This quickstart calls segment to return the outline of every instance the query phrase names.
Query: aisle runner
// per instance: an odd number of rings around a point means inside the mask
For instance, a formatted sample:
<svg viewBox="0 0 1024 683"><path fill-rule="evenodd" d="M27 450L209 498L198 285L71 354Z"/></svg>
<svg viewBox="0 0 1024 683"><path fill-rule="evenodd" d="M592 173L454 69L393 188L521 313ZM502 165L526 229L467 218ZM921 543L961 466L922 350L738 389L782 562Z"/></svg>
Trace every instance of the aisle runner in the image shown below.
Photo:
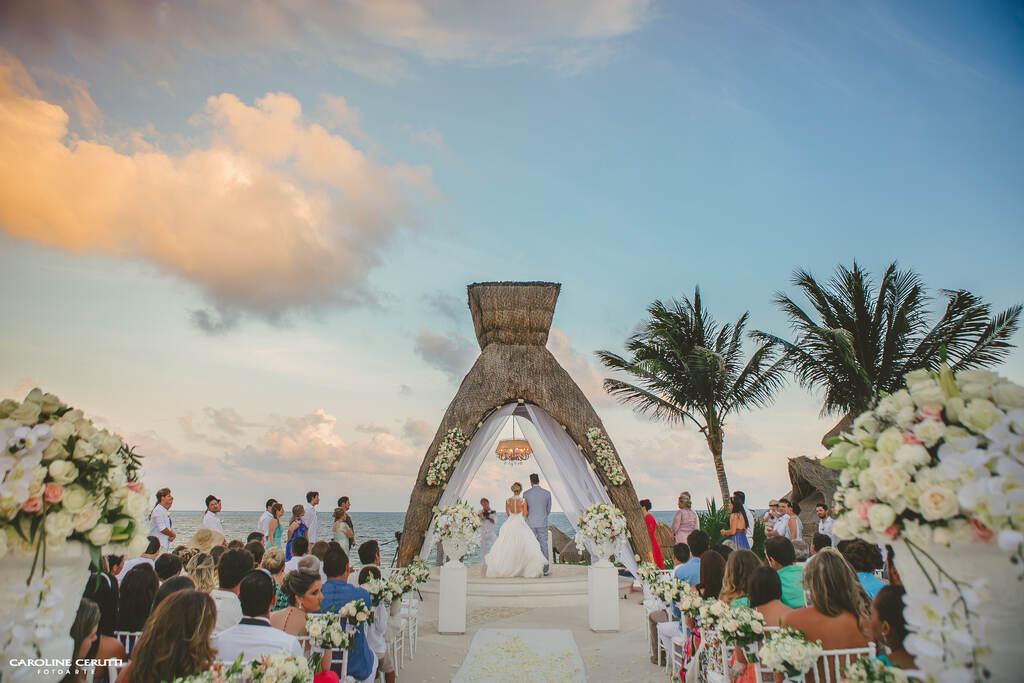
<svg viewBox="0 0 1024 683"><path fill-rule="evenodd" d="M484 629L477 632L472 641L469 652L463 664L452 680L455 683L500 682L512 680L561 682L566 681L585 683L586 679L582 660L571 631L559 629Z"/></svg>

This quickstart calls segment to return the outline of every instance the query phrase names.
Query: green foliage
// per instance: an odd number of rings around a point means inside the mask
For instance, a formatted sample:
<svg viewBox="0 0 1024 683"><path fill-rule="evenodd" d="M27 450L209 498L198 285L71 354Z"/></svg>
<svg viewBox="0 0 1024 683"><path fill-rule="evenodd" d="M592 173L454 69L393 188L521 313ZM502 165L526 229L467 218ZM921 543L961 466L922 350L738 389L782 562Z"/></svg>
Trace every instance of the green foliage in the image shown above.
<svg viewBox="0 0 1024 683"><path fill-rule="evenodd" d="M754 526L753 541L753 545L751 549L760 559L765 560L764 544L766 537L766 531L764 522L760 519L755 519Z"/></svg>
<svg viewBox="0 0 1024 683"><path fill-rule="evenodd" d="M715 500L711 499L707 501L707 510L702 512L697 512L699 523L699 528L708 535L710 545L713 546L720 543L725 539L720 532L729 528L729 519L730 511L727 507L718 508Z"/></svg>

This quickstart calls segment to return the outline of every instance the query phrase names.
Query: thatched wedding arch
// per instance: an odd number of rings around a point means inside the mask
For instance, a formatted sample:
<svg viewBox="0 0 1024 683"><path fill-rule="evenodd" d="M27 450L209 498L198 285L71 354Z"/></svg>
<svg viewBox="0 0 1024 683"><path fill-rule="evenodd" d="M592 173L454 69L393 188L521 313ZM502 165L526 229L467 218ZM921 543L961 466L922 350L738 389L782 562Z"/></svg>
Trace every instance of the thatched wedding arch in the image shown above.
<svg viewBox="0 0 1024 683"><path fill-rule="evenodd" d="M578 446L580 455L590 463L612 502L625 513L635 554L649 558L651 548L639 503L628 474L624 483L613 485L597 463L596 457L586 437L586 430L595 427L608 434L593 407L578 386L545 346L561 284L541 282L490 282L468 285L468 302L481 352L453 398L425 455L411 495L399 547L399 564L404 566L420 552L432 517L432 509L440 500L444 486L426 486L425 477L443 439L450 429L458 428L471 439L485 419L498 408L511 402L525 402L539 407L558 423Z"/></svg>

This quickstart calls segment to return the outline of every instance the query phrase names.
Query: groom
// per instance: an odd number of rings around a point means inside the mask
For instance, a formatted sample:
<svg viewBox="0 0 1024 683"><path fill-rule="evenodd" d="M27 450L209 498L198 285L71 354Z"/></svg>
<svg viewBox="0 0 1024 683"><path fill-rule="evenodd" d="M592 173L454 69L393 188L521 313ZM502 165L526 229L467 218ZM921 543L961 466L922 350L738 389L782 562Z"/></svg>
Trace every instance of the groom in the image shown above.
<svg viewBox="0 0 1024 683"><path fill-rule="evenodd" d="M530 477L531 487L523 495L528 507L528 514L525 521L534 533L539 543L546 560L550 561L548 553L548 519L551 509L551 493L539 486L539 476L534 472ZM549 564L545 564L543 570L545 577L549 572Z"/></svg>

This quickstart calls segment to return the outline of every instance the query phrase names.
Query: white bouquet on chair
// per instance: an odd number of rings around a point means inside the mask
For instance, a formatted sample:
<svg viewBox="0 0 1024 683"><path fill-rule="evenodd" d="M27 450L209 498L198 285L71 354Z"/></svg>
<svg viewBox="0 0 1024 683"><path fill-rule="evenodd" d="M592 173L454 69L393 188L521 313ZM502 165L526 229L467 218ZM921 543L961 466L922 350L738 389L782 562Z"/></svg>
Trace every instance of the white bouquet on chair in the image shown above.
<svg viewBox="0 0 1024 683"><path fill-rule="evenodd" d="M615 506L609 503L597 503L589 506L582 512L578 520L575 538L575 543L581 554L586 548L587 541L591 544L595 557L591 558L592 564L607 563L609 558L629 535L624 514Z"/></svg>
<svg viewBox="0 0 1024 683"><path fill-rule="evenodd" d="M881 660L866 657L862 657L841 671L840 683L907 683L908 677L903 671L897 668L887 666Z"/></svg>
<svg viewBox="0 0 1024 683"><path fill-rule="evenodd" d="M697 592L691 589L680 596L675 605L680 611L684 617L688 617L692 619L697 619L700 615L700 611L703 604L704 600Z"/></svg>
<svg viewBox="0 0 1024 683"><path fill-rule="evenodd" d="M660 570L655 566L653 562L645 561L639 563L636 576L643 586L652 587L655 582L660 579Z"/></svg>
<svg viewBox="0 0 1024 683"><path fill-rule="evenodd" d="M481 525L481 521L475 509L466 502L461 501L441 508L435 507L433 511L435 516L434 527L434 533L442 542L444 551L448 558L448 564L459 564L463 557L479 545L479 536L478 531Z"/></svg>
<svg viewBox="0 0 1024 683"><path fill-rule="evenodd" d="M802 680L803 674L815 666L823 651L820 641L809 642L799 630L784 626L781 630L767 637L758 652L758 659L765 668L781 674L788 680Z"/></svg>
<svg viewBox="0 0 1024 683"><path fill-rule="evenodd" d="M390 604L403 594L402 583L394 581L397 576L393 575L386 579L371 579L359 586L369 592L374 606L378 606L382 603Z"/></svg>
<svg viewBox="0 0 1024 683"><path fill-rule="evenodd" d="M743 606L731 606L718 621L718 632L723 643L742 649L748 661L753 657L756 650L756 646L764 637L764 617L759 611Z"/></svg>
<svg viewBox="0 0 1024 683"><path fill-rule="evenodd" d="M683 580L671 577L660 579L650 587L650 594L657 600L667 603L674 603L681 599L683 596L692 592L690 584Z"/></svg>
<svg viewBox="0 0 1024 683"><path fill-rule="evenodd" d="M306 627L311 647L316 649L309 653L309 665L311 670L315 672L319 670L324 650L351 650L354 646L354 638L347 630L340 616L336 613L306 614Z"/></svg>

